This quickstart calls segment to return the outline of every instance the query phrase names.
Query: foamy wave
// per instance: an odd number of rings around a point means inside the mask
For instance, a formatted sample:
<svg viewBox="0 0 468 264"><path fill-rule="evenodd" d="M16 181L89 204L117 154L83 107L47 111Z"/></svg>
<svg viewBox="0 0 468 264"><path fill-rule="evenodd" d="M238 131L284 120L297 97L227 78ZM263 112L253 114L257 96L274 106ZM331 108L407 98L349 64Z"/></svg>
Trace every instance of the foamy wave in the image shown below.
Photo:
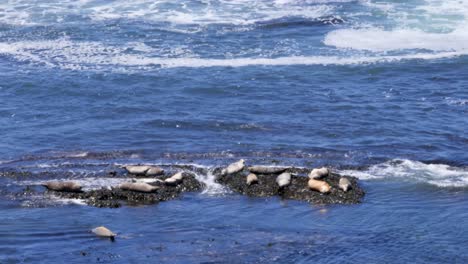
<svg viewBox="0 0 468 264"><path fill-rule="evenodd" d="M433 53L419 53L393 56L387 55L363 56L290 56L271 58L240 58L218 59L187 57L183 54L179 55L184 57L155 57L151 54L130 54L125 52L128 46L124 45L120 47L107 46L96 42L77 42L66 39L59 39L55 41L30 41L7 43L0 43L0 54L11 56L19 61L42 65L47 67L74 70L152 70L160 68L167 68L188 67L192 68L215 67L273 66L304 65L346 65L393 62L418 59L429 60L454 57L468 54L468 48L461 51L452 51Z"/></svg>
<svg viewBox="0 0 468 264"><path fill-rule="evenodd" d="M39 1L33 5L27 0L17 0L12 3L0 4L0 10L4 11L0 19L0 23L19 25L28 25L61 23L69 19L89 19L97 21L119 19L128 19L186 25L187 24L205 25L214 24L228 24L243 25L290 16L300 16L306 18L315 18L330 14L334 7L325 4L329 1L237 1L221 0L191 1L172 1L136 0L132 1L120 0L113 1L87 0L76 1L72 0L50 1Z"/></svg>
<svg viewBox="0 0 468 264"><path fill-rule="evenodd" d="M464 53L468 53L468 28L459 28L450 33L429 33L416 29L410 29L386 30L373 28L371 29L345 29L333 31L326 36L324 42L327 45L339 48L347 48L359 50L367 50L376 52L402 50L417 49L422 49L434 51L459 51Z"/></svg>
<svg viewBox="0 0 468 264"><path fill-rule="evenodd" d="M209 171L205 174L200 174L196 173L196 179L201 182L205 184L205 188L202 193L202 194L215 195L222 195L228 193L229 193L228 189L223 186L215 181L216 179L215 175L214 175L212 170L207 170Z"/></svg>
<svg viewBox="0 0 468 264"><path fill-rule="evenodd" d="M363 21L352 28L335 30L325 36L324 43L333 47L376 52L382 52L412 50L428 50L437 52L450 51L466 53L468 49L468 2L455 0L439 0L409 1L386 3L367 0L360 2L369 8L373 16L377 18L373 21Z"/></svg>
<svg viewBox="0 0 468 264"><path fill-rule="evenodd" d="M425 183L441 187L464 187L468 186L468 171L460 168L453 167L443 164L426 164L421 162L408 160L405 159L401 160L396 159L380 164L374 165L363 171L351 170L343 170L339 172L342 174L354 176L364 180L377 179L401 179L414 182Z"/></svg>

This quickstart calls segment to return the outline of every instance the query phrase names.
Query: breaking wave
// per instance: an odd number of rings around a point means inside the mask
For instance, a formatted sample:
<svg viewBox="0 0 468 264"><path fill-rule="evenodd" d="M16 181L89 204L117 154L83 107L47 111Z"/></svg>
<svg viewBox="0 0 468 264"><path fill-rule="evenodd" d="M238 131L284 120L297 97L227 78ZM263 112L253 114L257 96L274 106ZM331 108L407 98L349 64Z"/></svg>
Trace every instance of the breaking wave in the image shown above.
<svg viewBox="0 0 468 264"><path fill-rule="evenodd" d="M365 170L342 170L340 173L357 177L364 180L381 179L398 179L406 181L421 183L426 183L440 187L468 187L468 170L443 164L426 164L421 162L404 159L396 159L387 162L371 166Z"/></svg>

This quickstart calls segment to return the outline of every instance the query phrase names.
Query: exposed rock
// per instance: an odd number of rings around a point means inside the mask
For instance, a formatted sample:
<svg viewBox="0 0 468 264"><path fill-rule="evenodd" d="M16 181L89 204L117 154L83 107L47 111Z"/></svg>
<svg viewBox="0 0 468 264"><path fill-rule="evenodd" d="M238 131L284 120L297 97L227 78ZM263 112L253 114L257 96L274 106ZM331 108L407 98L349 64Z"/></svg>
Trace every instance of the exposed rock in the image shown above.
<svg viewBox="0 0 468 264"><path fill-rule="evenodd" d="M351 177L347 177L351 184L352 188L350 191L346 192L338 188L338 183L341 176L337 174L330 173L330 175L323 180L331 186L331 189L329 193L325 194L309 189L308 184L309 178L307 177L294 175L291 176L291 184L280 190L276 182L276 175L270 174L261 174L257 175L258 179L258 184L248 186L245 180L245 176L241 173L231 175L220 175L217 180L221 184L228 186L232 190L241 194L256 197L260 197L279 196L285 199L291 199L309 202L315 204L353 204L360 203L365 194L365 192L361 189L357 183L357 178Z"/></svg>

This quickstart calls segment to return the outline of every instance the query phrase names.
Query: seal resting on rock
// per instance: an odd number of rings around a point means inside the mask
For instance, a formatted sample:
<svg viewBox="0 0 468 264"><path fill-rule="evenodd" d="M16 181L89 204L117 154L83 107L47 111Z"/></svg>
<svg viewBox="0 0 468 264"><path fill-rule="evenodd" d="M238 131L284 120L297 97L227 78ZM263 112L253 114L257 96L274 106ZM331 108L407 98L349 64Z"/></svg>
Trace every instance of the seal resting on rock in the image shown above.
<svg viewBox="0 0 468 264"><path fill-rule="evenodd" d="M146 183L150 184L148 183L164 182L164 181L160 179L150 178L132 178L132 182L137 183Z"/></svg>
<svg viewBox="0 0 468 264"><path fill-rule="evenodd" d="M43 184L41 184L49 190L57 191L62 192L79 192L83 191L80 189L82 189L81 185L75 182L69 181L62 182L58 181L50 181L52 182L47 182Z"/></svg>
<svg viewBox="0 0 468 264"><path fill-rule="evenodd" d="M183 173L181 172L179 172L168 178L164 181L166 184L167 185L176 185L180 183L183 179Z"/></svg>
<svg viewBox="0 0 468 264"><path fill-rule="evenodd" d="M110 238L111 241L114 241L115 239L116 234L114 233L110 230L103 226L102 226L95 228L91 230L93 233L97 235L97 236Z"/></svg>
<svg viewBox="0 0 468 264"><path fill-rule="evenodd" d="M291 180L291 174L289 173L285 172L281 174L276 178L276 182L280 188L282 188L290 184Z"/></svg>
<svg viewBox="0 0 468 264"><path fill-rule="evenodd" d="M327 182L313 179L309 179L308 183L308 187L313 190L317 191L321 193L329 193L331 189L331 187Z"/></svg>
<svg viewBox="0 0 468 264"><path fill-rule="evenodd" d="M142 192L147 193L148 193L156 191L158 188L157 186L153 186L149 184L145 183L136 183L126 182L128 183L123 183L118 187L123 190Z"/></svg>
<svg viewBox="0 0 468 264"><path fill-rule="evenodd" d="M138 165L128 165L122 167L129 173L135 175L151 175L151 176L155 175L159 175L163 173L165 171L161 168L156 166Z"/></svg>
<svg viewBox="0 0 468 264"><path fill-rule="evenodd" d="M341 177L339 181L339 185L338 183L339 188L345 192L347 192L350 188L351 190L351 182L349 181L350 180L344 177Z"/></svg>
<svg viewBox="0 0 468 264"><path fill-rule="evenodd" d="M256 175L252 173L250 173L246 178L246 184L250 186L251 185L255 183L258 183L258 179Z"/></svg>
<svg viewBox="0 0 468 264"><path fill-rule="evenodd" d="M162 168L155 166L151 166L146 173L147 176L153 176L160 175L164 173L164 170Z"/></svg>
<svg viewBox="0 0 468 264"><path fill-rule="evenodd" d="M243 170L245 166L245 161L242 159L238 161L229 165L229 166L222 170L221 173L223 175L227 175L231 174L236 173Z"/></svg>
<svg viewBox="0 0 468 264"><path fill-rule="evenodd" d="M329 169L325 167L321 167L323 168L316 168L311 171L308 176L309 176L310 179L320 179L329 175Z"/></svg>
<svg viewBox="0 0 468 264"><path fill-rule="evenodd" d="M253 173L266 174L273 174L280 173L284 172L287 168L283 167L273 167L257 165L255 166L248 167L248 170Z"/></svg>

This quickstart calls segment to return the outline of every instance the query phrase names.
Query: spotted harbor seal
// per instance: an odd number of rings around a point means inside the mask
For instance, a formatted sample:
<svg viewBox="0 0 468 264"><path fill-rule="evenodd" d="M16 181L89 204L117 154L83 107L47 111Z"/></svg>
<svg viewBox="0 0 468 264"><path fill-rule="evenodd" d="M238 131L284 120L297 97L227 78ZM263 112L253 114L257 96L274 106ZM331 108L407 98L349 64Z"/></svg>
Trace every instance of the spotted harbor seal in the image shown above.
<svg viewBox="0 0 468 264"><path fill-rule="evenodd" d="M339 185L338 183L339 188L345 192L347 192L350 188L351 190L351 182L349 181L350 180L344 177L341 177L339 181Z"/></svg>
<svg viewBox="0 0 468 264"><path fill-rule="evenodd" d="M280 188L282 188L290 184L291 180L291 174L289 173L285 172L281 174L276 178L276 182Z"/></svg>
<svg viewBox="0 0 468 264"><path fill-rule="evenodd" d="M323 168L316 168L311 171L308 176L309 176L310 179L320 179L324 177L328 176L329 172L329 169L325 167L321 167Z"/></svg>
<svg viewBox="0 0 468 264"><path fill-rule="evenodd" d="M123 183L118 187L123 190L133 191L142 192L148 193L156 191L158 188L157 186L153 186L149 184L145 183L138 183L126 182L128 183Z"/></svg>
<svg viewBox="0 0 468 264"><path fill-rule="evenodd" d="M129 173L135 175L146 175L150 176L159 175L163 173L165 171L161 168L156 166L140 165L128 165L122 167Z"/></svg>
<svg viewBox="0 0 468 264"><path fill-rule="evenodd" d="M255 183L258 183L258 178L255 174L251 173L246 177L246 184L250 186L251 185Z"/></svg>
<svg viewBox="0 0 468 264"><path fill-rule="evenodd" d="M110 238L111 241L114 241L115 239L116 234L112 232L112 231L107 228L103 226L101 226L96 228L95 228L91 230L93 233L97 235L97 236Z"/></svg>
<svg viewBox="0 0 468 264"><path fill-rule="evenodd" d="M313 190L317 191L321 193L326 193L330 192L331 188L331 187L327 182L313 179L310 179L308 182L308 187Z"/></svg>
<svg viewBox="0 0 468 264"><path fill-rule="evenodd" d="M83 190L82 189L81 185L75 182L69 181L63 181L65 182L57 181L50 181L52 182L47 182L43 184L41 184L49 190L57 191L62 192L80 192Z"/></svg>
<svg viewBox="0 0 468 264"><path fill-rule="evenodd" d="M248 167L248 170L253 173L266 174L275 174L284 172L287 168L285 167L273 167L267 166L258 165L254 166Z"/></svg>
<svg viewBox="0 0 468 264"><path fill-rule="evenodd" d="M231 174L236 173L243 170L245 166L245 161L242 159L238 161L229 165L229 166L222 170L221 173L223 175L227 175Z"/></svg>

